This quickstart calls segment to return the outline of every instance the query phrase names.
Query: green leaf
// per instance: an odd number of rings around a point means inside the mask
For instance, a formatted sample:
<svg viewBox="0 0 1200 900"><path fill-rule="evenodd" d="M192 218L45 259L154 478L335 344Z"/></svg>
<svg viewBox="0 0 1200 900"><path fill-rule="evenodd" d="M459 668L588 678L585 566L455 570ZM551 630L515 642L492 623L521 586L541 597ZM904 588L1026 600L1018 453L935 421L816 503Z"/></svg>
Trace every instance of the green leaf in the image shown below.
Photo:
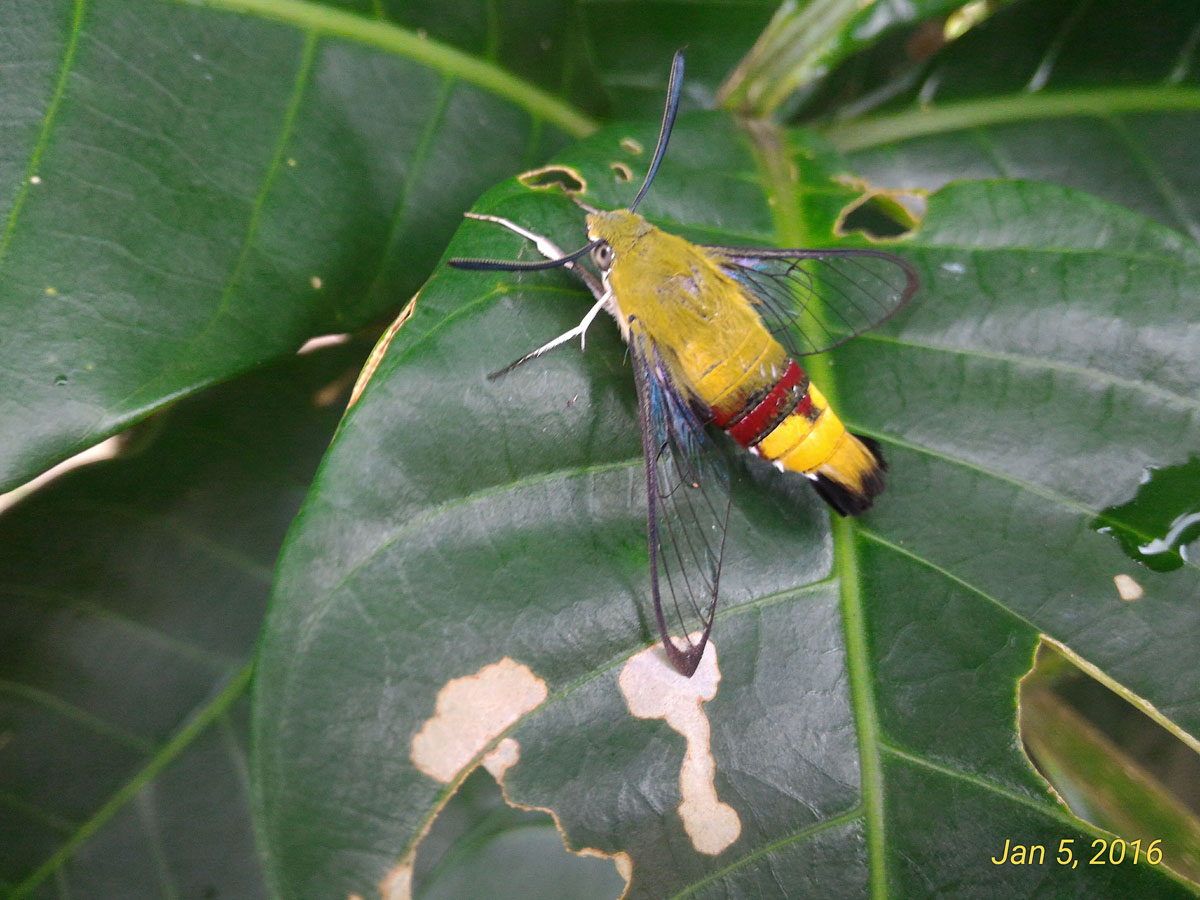
<svg viewBox="0 0 1200 900"><path fill-rule="evenodd" d="M1196 5L1188 0L1158 0L1148 7L1111 0L1082 5L1074 0L1038 0L1012 4L942 50L920 73L896 75L878 84L859 85L860 96L844 100L843 113L850 117L828 130L828 136L847 153L855 170L884 188L934 190L954 180L1004 177L1041 180L1082 189L1142 213L1200 240L1200 151L1192 138L1200 124L1200 56L1194 36L1198 24ZM890 100L882 109L861 115L873 97Z"/></svg>
<svg viewBox="0 0 1200 900"><path fill-rule="evenodd" d="M700 240L825 244L851 193L829 177L856 168L882 186L937 188L956 178L1015 175L1079 186L1126 208L1026 183L961 185L939 194L910 251L928 283L907 319L813 367L851 424L888 442L892 486L872 519L832 525L809 494L742 460L718 641L723 682L707 704L719 797L740 812L741 838L718 857L697 854L675 811L684 738L660 721L632 718L615 682L630 654L652 644L633 399L619 339L598 323L582 359L565 349L493 386L482 375L575 323L589 302L568 276L437 275L341 435L283 565L258 704L258 799L270 875L291 896L376 896L381 878L398 869L466 772L439 783L412 765L412 742L446 683L508 653L548 682L550 697L512 726L522 760L502 778L512 800L558 811L571 846L633 852L635 894L878 896L1193 896L1155 869L998 870L987 861L1007 840L1090 839L1034 779L1015 743L1015 684L1041 631L1060 638L1157 720L1195 747L1194 565L1147 577L1110 536L1093 531L1097 508L1128 509L1144 467L1171 468L1195 451L1195 246L1129 212L1194 233L1195 28L1192 6L1160 0L1153 5L1015 3L1015 17L944 51L932 115L898 105L829 132L855 155L847 165L798 135L782 147L756 125L757 147L722 117L686 119L646 209L662 224ZM185 394L286 354L315 332L348 329L401 305L431 271L462 210L483 187L531 165L593 125L581 112L657 115L670 51L689 45L686 106L705 105L772 13L775 3L212 0L50 0L0 7L0 319L0 484L14 484ZM0 877L24 896L261 894L236 760L256 605L239 553L264 570L333 421L316 409L277 425L271 396L232 389L208 398L217 408L161 447L71 477L6 514L0 529L12 617L0 661ZM455 893L469 861L494 871L533 834L516 814L484 839L470 828L423 885ZM616 138L654 142L649 124L615 128L573 153L597 203L629 203L609 164L645 167ZM483 202L575 246L580 239L576 207L508 183ZM838 35L827 64L901 18L945 7L945 3L875 3ZM513 235L470 222L454 252L512 256L523 246ZM224 651L226 668L188 681L189 641ZM1113 572L1136 576L1146 595L1131 605L1114 600ZM851 96L850 119L904 87ZM1127 538L1142 527L1133 520L1110 523ZM1043 89L1024 89L1050 59ZM785 183L794 161L804 188Z"/></svg>
<svg viewBox="0 0 1200 900"><path fill-rule="evenodd" d="M1045 632L1139 696L1179 733L1199 733L1194 645L1200 625L1195 564L1164 574L1137 572L1146 596L1133 605L1119 599L1111 578L1133 566L1116 541L1090 527L1100 508L1133 495L1145 466L1172 461L1200 442L1193 395L1200 382L1200 334L1194 326L1200 251L1181 235L1120 207L1062 188L1018 181L955 184L934 195L922 229L897 249L920 268L924 287L906 315L809 367L853 428L881 440L890 464L888 492L863 520L832 522L809 491L740 456L715 638L721 681L706 704L718 799L738 812L741 836L716 856L697 852L677 813L685 739L661 721L633 717L618 682L629 659L657 640L649 618L643 486L632 382L615 329L597 323L582 355L563 348L493 383L484 375L575 324L590 302L567 272L485 273L441 269L429 283L337 437L282 556L255 689L255 792L270 879L283 897L340 896L406 880L413 849L451 791L494 742L439 781L414 761L414 739L435 714L440 690L507 657L545 683L546 696L501 733L519 745L519 760L502 778L511 802L554 810L569 845L632 858L631 897L959 896L1196 897L1196 888L1149 867L995 867L1006 840L1084 846L1096 833L1060 807L1022 753L1016 733L1016 686ZM825 246L853 192L836 178L846 166L821 143L709 114L680 117L669 156L642 210L660 225L709 242ZM646 156L630 156L621 138L653 145L654 124L611 126L559 157L587 179L591 203L626 205L633 190L613 177L613 161L644 173ZM582 242L579 211L563 198L506 181L476 204L574 247ZM519 237L484 222L466 222L447 254L511 259L530 250Z"/></svg>
<svg viewBox="0 0 1200 900"><path fill-rule="evenodd" d="M331 433L363 349L360 342L307 355L180 404L147 425L118 458L68 472L0 517L0 540L5 560L0 594L4 652L0 652L0 896L143 896L266 896L248 812L247 728L250 657L266 601L274 557Z"/></svg>
<svg viewBox="0 0 1200 900"><path fill-rule="evenodd" d="M0 112L5 137L0 155L0 304L5 326L0 342L0 489L20 483L59 460L127 426L177 397L292 352L313 334L353 329L406 299L423 281L464 208L482 188L543 158L549 148L593 128L589 118L499 66L393 24L297 0L249 0L198 5L154 0L59 0L53 3L5 4L0 14L6 77ZM474 151L479 133L488 134L486 154Z"/></svg>

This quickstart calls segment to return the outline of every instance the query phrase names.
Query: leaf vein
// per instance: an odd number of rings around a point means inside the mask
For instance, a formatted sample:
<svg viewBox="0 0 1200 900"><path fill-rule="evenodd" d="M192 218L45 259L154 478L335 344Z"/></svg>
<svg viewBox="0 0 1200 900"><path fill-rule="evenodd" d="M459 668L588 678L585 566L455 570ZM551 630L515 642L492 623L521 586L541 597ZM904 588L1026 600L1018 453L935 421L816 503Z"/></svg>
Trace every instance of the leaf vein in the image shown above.
<svg viewBox="0 0 1200 900"><path fill-rule="evenodd" d="M922 454L1003 482L1057 504L1077 511L1090 518L1098 518L1102 513L1078 501L1045 487L987 467L961 457L957 457L880 430L855 424L851 429L886 443ZM1124 523L1120 523L1122 528L1148 542L1158 537L1139 531ZM1200 569L1200 562L1184 559L1183 566Z"/></svg>
<svg viewBox="0 0 1200 900"><path fill-rule="evenodd" d="M83 22L86 0L76 0L71 28L55 88L42 121L38 136L25 171L25 176L14 202L0 240L0 262L1 264L14 233L18 217L32 184L31 179L37 172L37 167L45 147L59 107L66 90L67 81L72 70Z"/></svg>
<svg viewBox="0 0 1200 900"><path fill-rule="evenodd" d="M907 752L886 742L880 742L882 751L895 758L956 780L963 781L985 790L999 795L1013 802L1027 807L1075 829L1087 824L1071 815L1059 806L1040 803L1034 798L1013 789L945 765L940 764Z"/></svg>
<svg viewBox="0 0 1200 900"><path fill-rule="evenodd" d="M1183 407L1200 411L1200 401L1160 386L1144 382L1140 382L1087 366L1083 366L1042 358L1037 358L1004 351L993 351L976 348L957 347L925 342L874 332L869 332L859 336L856 340L877 342L904 348L1020 365L1031 368L1061 372L1147 394Z"/></svg>
<svg viewBox="0 0 1200 900"><path fill-rule="evenodd" d="M1200 224L1188 212L1183 203L1178 190L1173 186L1165 171L1151 157L1143 142L1136 137L1119 117L1111 116L1106 119L1109 126L1124 144L1135 162L1145 171L1151 183L1186 231L1195 240L1200 241Z"/></svg>
<svg viewBox="0 0 1200 900"><path fill-rule="evenodd" d="M119 402L108 408L123 408L149 388L165 371L178 366L181 358L186 358L191 350L206 337L227 312L230 300L250 255L266 198L282 166L286 144L293 130L312 67L317 41L316 32L307 32L291 96L281 125L279 138L252 206L238 256L232 267L216 306L207 323L197 331L177 353L172 354L168 363Z"/></svg>
<svg viewBox="0 0 1200 900"><path fill-rule="evenodd" d="M408 171L395 206L376 274L367 292L367 296L374 296L384 278L388 263L394 252L397 238L402 229L409 207L409 201L420 168L428 163L430 151L434 137L443 120L456 82L453 78L442 78L434 104L409 162Z"/></svg>
<svg viewBox="0 0 1200 900"><path fill-rule="evenodd" d="M950 580L997 607L1008 615L1037 632L1042 631L1034 624L981 588L974 585L945 568L914 551L896 544L869 528L860 525L858 534L882 547L911 560Z"/></svg>
<svg viewBox="0 0 1200 900"><path fill-rule="evenodd" d="M248 690L253 664L246 663L230 680L221 693L200 708L182 729L156 752L136 774L120 788L47 859L32 875L16 886L11 895L14 899L28 896L48 877L56 871L90 838L121 809L138 795L145 786L176 758L238 699Z"/></svg>
<svg viewBox="0 0 1200 900"><path fill-rule="evenodd" d="M80 615L109 624L131 635L137 640L166 651L174 655L208 667L226 669L231 660L217 655L201 646L183 641L93 601L82 599L63 591L18 584L7 584L0 582L0 596L20 599L43 604L57 604Z"/></svg>
<svg viewBox="0 0 1200 900"><path fill-rule="evenodd" d="M926 109L908 109L898 112L865 117L846 124L828 127L823 133L844 154L927 136L995 124L1053 118L1070 118L1156 111L1192 112L1200 108L1200 90L1184 85L1044 91L950 103Z"/></svg>
<svg viewBox="0 0 1200 900"><path fill-rule="evenodd" d="M668 900L680 900L742 868L767 857L772 853L789 845L807 840L827 831L850 823L862 818L862 806L855 807L805 828L799 829L757 849L731 862L722 868L696 881L681 891L671 896Z"/></svg>
<svg viewBox="0 0 1200 900"><path fill-rule="evenodd" d="M0 678L0 692L23 699L73 722L98 735L106 737L115 741L128 749L143 753L150 753L153 749L153 743L145 738L109 722L80 707L45 690L4 678Z"/></svg>

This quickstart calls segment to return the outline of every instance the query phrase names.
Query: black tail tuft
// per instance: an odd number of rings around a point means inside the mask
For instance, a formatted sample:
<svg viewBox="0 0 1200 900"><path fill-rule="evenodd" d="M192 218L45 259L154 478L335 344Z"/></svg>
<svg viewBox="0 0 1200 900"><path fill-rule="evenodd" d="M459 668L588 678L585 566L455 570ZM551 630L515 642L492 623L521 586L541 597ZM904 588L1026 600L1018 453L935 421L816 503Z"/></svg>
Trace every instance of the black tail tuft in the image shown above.
<svg viewBox="0 0 1200 900"><path fill-rule="evenodd" d="M862 435L856 434L852 435L869 450L875 458L878 468L883 471L887 471L888 467L885 459L882 453L881 446L876 439Z"/></svg>
<svg viewBox="0 0 1200 900"><path fill-rule="evenodd" d="M813 486L822 499L841 515L857 516L871 507L874 499L885 488L882 473L887 467L878 442L871 438L853 435L873 457L874 464L866 471L860 473L856 483L852 486L843 481L834 479L821 470L816 471Z"/></svg>

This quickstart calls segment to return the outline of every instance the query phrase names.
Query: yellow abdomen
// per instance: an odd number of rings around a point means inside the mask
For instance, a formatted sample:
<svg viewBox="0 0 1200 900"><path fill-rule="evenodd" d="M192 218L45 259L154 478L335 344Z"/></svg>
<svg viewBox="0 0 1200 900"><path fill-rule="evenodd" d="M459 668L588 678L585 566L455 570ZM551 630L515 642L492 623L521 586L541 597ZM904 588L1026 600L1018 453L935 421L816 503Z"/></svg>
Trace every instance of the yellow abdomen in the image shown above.
<svg viewBox="0 0 1200 900"><path fill-rule="evenodd" d="M883 462L875 446L848 432L820 390L810 383L804 371L764 329L754 329L726 359L709 359L707 367L696 373L694 358L690 360L693 392L712 410L714 422L750 451L775 464L779 469L801 473L812 480L823 497L842 514L855 514L870 507L873 497L883 489Z"/></svg>

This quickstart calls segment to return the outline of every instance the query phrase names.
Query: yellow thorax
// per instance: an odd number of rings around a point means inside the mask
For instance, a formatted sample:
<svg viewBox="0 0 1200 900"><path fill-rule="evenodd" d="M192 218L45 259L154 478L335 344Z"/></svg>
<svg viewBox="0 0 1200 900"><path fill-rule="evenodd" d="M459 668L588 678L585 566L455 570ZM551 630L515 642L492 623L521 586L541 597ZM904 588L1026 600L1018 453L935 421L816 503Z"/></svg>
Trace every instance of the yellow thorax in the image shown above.
<svg viewBox="0 0 1200 900"><path fill-rule="evenodd" d="M627 340L631 315L660 350L670 355L666 361L685 389L712 407L732 392L743 393L747 379L755 382L772 377L771 366L778 366L784 355L783 348L771 337L741 284L725 273L704 249L684 239L658 229L636 213L622 210L587 215L589 239L602 239L611 247L613 256L606 282L619 309L618 321Z"/></svg>

